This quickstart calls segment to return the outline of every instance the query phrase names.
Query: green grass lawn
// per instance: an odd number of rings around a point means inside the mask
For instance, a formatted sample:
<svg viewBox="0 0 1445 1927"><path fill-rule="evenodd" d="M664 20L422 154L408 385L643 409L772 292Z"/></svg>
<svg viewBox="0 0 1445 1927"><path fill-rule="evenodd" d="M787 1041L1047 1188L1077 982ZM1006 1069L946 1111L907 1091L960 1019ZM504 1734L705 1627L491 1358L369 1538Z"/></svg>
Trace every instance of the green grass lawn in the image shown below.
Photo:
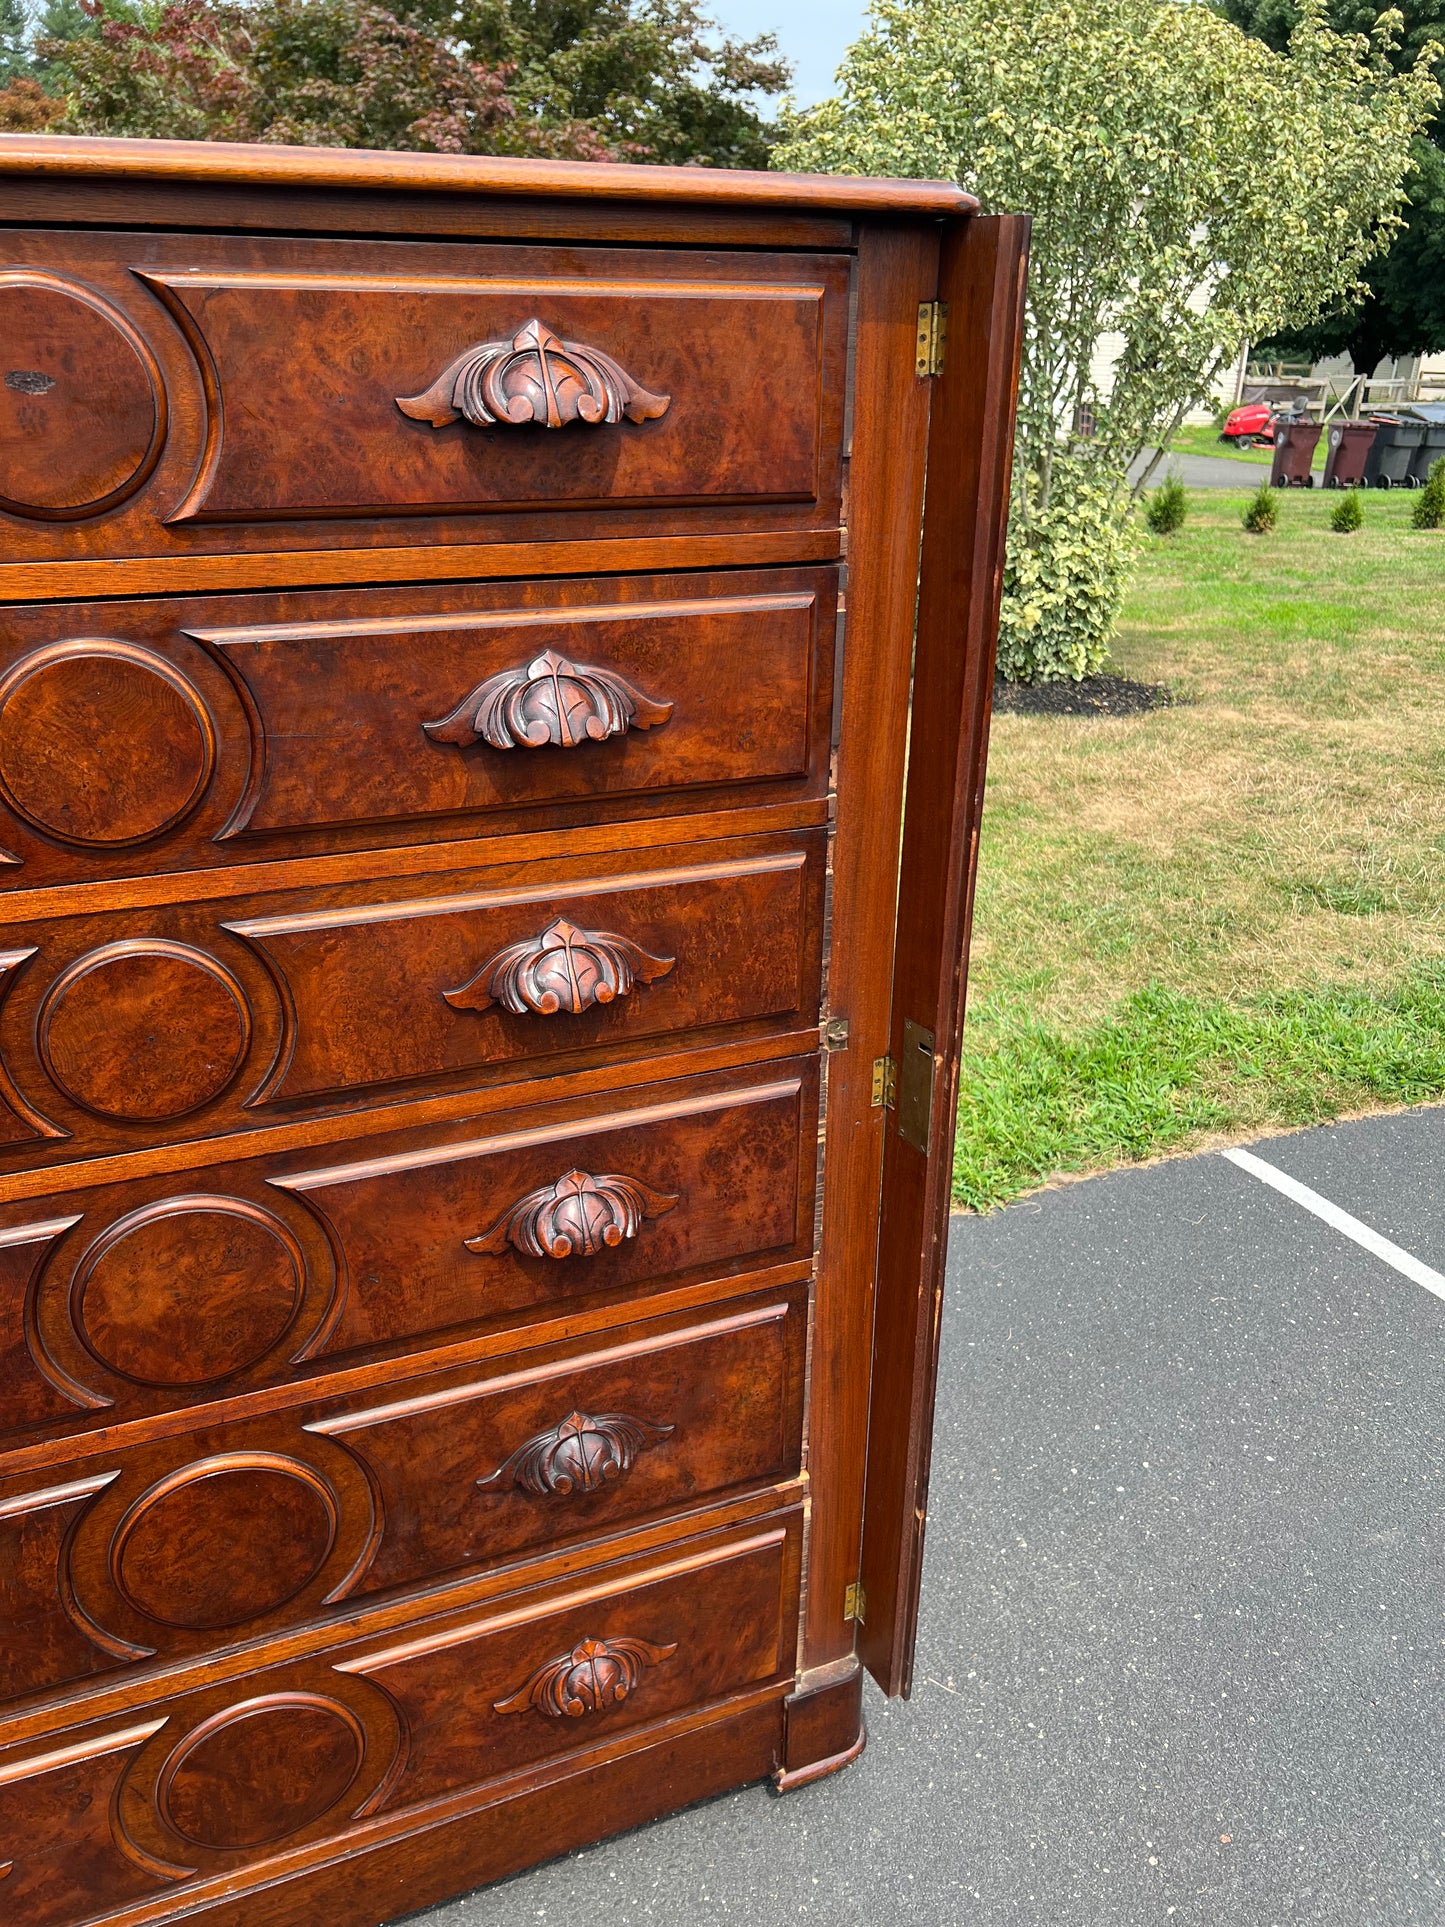
<svg viewBox="0 0 1445 1927"><path fill-rule="evenodd" d="M1445 1094L1445 538L1409 528L1413 496L1369 495L1363 531L1345 538L1328 531L1332 495L1287 493L1273 536L1249 537L1239 525L1246 492L1191 491L1189 519L1178 536L1149 539L1124 616L1112 668L1177 690L1179 706L1132 719L996 717L983 834L955 1175L958 1202L984 1209L1054 1177Z"/></svg>
<svg viewBox="0 0 1445 1927"><path fill-rule="evenodd" d="M1172 453L1216 457L1268 469L1272 461L1272 447L1266 446L1242 450L1231 443L1219 440L1217 431L1211 424L1185 425L1177 431L1170 444ZM1313 466L1317 470L1323 470L1328 450L1327 431L1323 429L1314 454Z"/></svg>

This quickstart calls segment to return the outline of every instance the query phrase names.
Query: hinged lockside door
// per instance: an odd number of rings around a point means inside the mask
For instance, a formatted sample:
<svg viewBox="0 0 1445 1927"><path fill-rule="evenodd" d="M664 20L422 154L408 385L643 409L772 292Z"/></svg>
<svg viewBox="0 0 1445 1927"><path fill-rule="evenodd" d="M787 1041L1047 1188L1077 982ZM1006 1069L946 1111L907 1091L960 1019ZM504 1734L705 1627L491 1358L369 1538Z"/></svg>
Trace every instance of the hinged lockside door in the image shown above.
<svg viewBox="0 0 1445 1927"><path fill-rule="evenodd" d="M1029 224L1021 217L975 217L949 225L941 257L939 298L947 307L947 352L933 385L889 1051L897 1066L897 1098L885 1137L861 1570L863 1605L857 1645L865 1664L888 1694L909 1692L916 1629L931 1446L967 952L995 657Z"/></svg>

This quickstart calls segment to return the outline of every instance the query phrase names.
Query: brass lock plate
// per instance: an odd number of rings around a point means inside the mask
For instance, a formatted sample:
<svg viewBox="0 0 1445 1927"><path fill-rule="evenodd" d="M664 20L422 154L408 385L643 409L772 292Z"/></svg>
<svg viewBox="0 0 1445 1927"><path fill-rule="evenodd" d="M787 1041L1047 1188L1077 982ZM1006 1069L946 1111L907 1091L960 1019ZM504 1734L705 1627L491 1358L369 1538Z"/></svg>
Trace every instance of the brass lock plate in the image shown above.
<svg viewBox="0 0 1445 1927"><path fill-rule="evenodd" d="M929 1150L935 1059L935 1037L933 1032L910 1020L905 1020L902 1051L898 1079L898 1128L900 1137L926 1157Z"/></svg>

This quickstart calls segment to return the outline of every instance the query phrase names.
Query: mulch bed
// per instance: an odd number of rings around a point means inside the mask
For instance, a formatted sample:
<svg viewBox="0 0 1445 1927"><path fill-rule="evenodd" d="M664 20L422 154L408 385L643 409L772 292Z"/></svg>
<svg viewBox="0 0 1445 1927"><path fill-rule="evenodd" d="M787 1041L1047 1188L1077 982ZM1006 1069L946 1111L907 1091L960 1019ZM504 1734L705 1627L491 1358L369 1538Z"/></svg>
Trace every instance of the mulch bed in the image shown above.
<svg viewBox="0 0 1445 1927"><path fill-rule="evenodd" d="M1139 714L1176 704L1175 694L1167 685L1142 683L1120 676L1100 674L1077 681L1051 681L1034 684L995 681L993 701L994 711L1033 715L1120 717Z"/></svg>

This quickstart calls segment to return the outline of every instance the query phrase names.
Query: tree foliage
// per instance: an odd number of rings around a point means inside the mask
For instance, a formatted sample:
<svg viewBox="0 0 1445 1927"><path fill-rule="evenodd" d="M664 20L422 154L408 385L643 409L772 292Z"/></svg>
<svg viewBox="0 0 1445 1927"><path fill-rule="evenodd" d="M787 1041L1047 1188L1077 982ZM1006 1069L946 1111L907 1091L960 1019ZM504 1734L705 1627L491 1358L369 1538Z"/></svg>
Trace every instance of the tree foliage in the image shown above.
<svg viewBox="0 0 1445 1927"><path fill-rule="evenodd" d="M1436 352L1445 348L1445 127L1438 109L1412 147L1412 166L1405 183L1404 226L1385 251L1364 265L1361 276L1369 291L1357 305L1337 307L1310 326L1278 338L1268 346L1314 359L1348 352L1357 372L1371 372L1383 358ZM1283 50L1300 15L1297 0L1213 0L1224 16L1277 50ZM1445 0L1407 0L1400 10L1404 26L1389 55L1398 69L1406 69L1432 41L1445 44ZM1374 0L1328 0L1328 20L1340 32L1368 32L1377 10Z"/></svg>
<svg viewBox="0 0 1445 1927"><path fill-rule="evenodd" d="M696 0L403 0L393 10L362 0L81 0L51 0L51 19L34 44L36 69L47 90L65 103L55 131L84 133L752 166L765 166L773 133L757 112L757 96L781 92L789 77L771 35L745 43L720 37ZM17 83L0 95L0 125L15 125L29 98L14 95Z"/></svg>
<svg viewBox="0 0 1445 1927"><path fill-rule="evenodd" d="M1004 673L1026 679L1087 673L1100 665L1134 559L1134 524L1129 467L1146 448L1163 447L1189 410L1205 402L1242 343L1305 324L1358 291L1360 270L1394 231L1411 138L1435 109L1434 50L1402 73L1390 62L1388 21L1373 38L1332 34L1321 19L1324 0L1308 0L1283 56L1203 6L1156 0L877 0L867 31L846 57L839 96L792 120L777 165L957 178L990 209L1031 212L1034 232L1000 653ZM1119 348L1108 396L1094 394L1094 367L1107 345Z"/></svg>
<svg viewBox="0 0 1445 1927"><path fill-rule="evenodd" d="M29 22L23 0L0 0L0 86L7 84L18 76L29 74Z"/></svg>

